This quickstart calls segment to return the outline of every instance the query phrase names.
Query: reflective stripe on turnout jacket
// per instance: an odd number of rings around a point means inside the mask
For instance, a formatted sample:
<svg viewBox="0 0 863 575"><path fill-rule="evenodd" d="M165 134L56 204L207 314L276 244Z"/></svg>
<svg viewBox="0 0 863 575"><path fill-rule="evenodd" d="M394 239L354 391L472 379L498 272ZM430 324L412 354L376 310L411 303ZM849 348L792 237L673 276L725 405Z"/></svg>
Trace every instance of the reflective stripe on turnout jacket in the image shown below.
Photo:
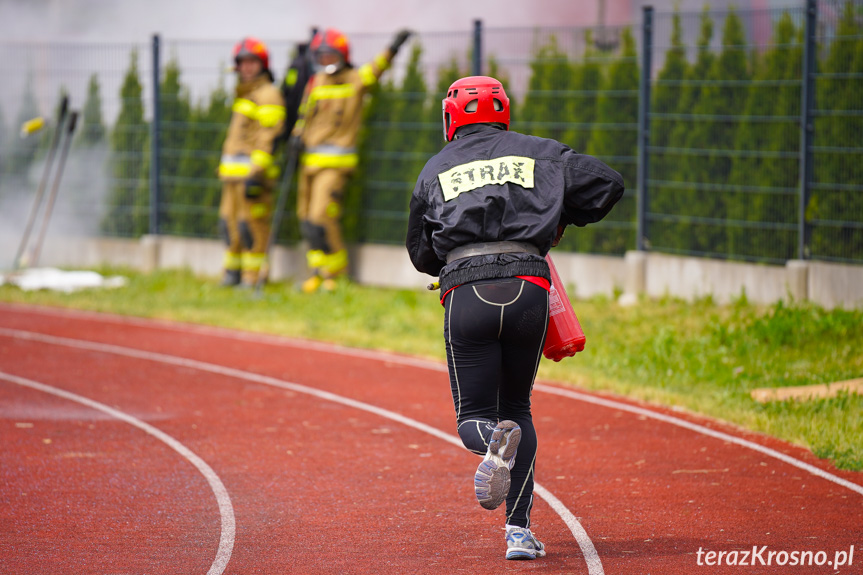
<svg viewBox="0 0 863 575"><path fill-rule="evenodd" d="M284 124L286 114L281 92L269 79L266 75L262 75L251 82L238 85L236 97L232 105L232 115L225 141L223 145L219 173L221 179L227 181L243 181L249 179L272 180L278 178L278 167L274 162L273 155L274 141L281 132Z"/></svg>

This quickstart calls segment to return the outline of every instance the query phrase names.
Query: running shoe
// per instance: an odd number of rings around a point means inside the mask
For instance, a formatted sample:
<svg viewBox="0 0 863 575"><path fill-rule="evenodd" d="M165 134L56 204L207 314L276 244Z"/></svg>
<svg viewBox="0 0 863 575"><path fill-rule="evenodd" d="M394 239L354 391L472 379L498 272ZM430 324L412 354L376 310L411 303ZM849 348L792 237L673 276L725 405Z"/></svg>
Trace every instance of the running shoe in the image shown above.
<svg viewBox="0 0 863 575"><path fill-rule="evenodd" d="M506 499L511 483L510 471L514 464L521 433L520 427L514 422L509 420L505 420L498 423L489 441L487 454L477 468L474 480L476 496L481 506L490 510L496 509Z"/></svg>
<svg viewBox="0 0 863 575"><path fill-rule="evenodd" d="M507 529L506 536L507 547L506 560L531 560L540 557L544 557L546 554L544 545L537 539L528 528L512 527Z"/></svg>
<svg viewBox="0 0 863 575"><path fill-rule="evenodd" d="M224 276L219 285L222 287L230 287L237 286L241 281L241 270L226 270Z"/></svg>

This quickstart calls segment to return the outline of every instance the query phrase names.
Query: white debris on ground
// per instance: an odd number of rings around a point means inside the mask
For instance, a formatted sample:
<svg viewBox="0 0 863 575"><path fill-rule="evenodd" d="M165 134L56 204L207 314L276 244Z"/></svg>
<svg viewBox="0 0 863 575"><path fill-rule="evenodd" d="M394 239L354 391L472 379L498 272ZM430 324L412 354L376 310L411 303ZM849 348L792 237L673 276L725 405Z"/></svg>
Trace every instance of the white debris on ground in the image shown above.
<svg viewBox="0 0 863 575"><path fill-rule="evenodd" d="M18 286L22 290L29 291L45 289L59 291L67 293L83 289L100 288L116 288L125 286L127 282L126 278L119 276L105 277L94 271L67 271L54 268L33 268L0 275L0 285L6 283Z"/></svg>

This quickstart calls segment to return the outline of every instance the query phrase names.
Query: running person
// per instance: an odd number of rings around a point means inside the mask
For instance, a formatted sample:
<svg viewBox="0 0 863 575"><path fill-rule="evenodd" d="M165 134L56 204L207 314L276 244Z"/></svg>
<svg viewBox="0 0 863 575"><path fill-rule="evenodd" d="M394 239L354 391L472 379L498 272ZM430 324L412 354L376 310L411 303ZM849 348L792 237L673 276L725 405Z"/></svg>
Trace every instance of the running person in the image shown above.
<svg viewBox="0 0 863 575"><path fill-rule="evenodd" d="M530 532L537 440L531 413L531 394L547 331L550 272L544 256L560 239L567 225L585 226L606 216L625 191L622 176L594 157L577 153L558 141L509 132L509 101L500 82L488 76L465 77L452 84L443 103L444 137L450 143L424 166L411 197L406 246L415 269L439 278L445 315L444 330L449 375L459 435L466 448L484 457L474 476L475 493L482 507L493 510L506 500L506 559L532 559L545 556L544 545Z"/></svg>

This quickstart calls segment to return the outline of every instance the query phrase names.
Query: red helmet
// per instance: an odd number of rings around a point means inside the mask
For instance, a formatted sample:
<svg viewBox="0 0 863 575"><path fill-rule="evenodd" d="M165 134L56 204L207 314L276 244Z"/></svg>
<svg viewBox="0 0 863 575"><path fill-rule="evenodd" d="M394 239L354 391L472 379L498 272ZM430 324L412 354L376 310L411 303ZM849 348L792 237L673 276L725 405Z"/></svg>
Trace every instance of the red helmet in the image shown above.
<svg viewBox="0 0 863 575"><path fill-rule="evenodd" d="M452 141L458 128L469 124L486 123L502 124L508 131L510 120L510 105L502 84L494 78L483 76L472 76L460 79L453 83L448 90L447 95L442 101L444 134L446 141Z"/></svg>
<svg viewBox="0 0 863 575"><path fill-rule="evenodd" d="M234 47L233 54L235 63L238 63L240 58L247 57L257 57L262 63L264 69L269 70L269 57L266 45L262 42L255 38L247 37L242 40Z"/></svg>
<svg viewBox="0 0 863 575"><path fill-rule="evenodd" d="M320 53L328 52L337 54L341 56L343 66L347 64L350 60L350 46L347 38L343 33L336 29L331 28L321 32L316 33L311 43L310 47L315 57Z"/></svg>

